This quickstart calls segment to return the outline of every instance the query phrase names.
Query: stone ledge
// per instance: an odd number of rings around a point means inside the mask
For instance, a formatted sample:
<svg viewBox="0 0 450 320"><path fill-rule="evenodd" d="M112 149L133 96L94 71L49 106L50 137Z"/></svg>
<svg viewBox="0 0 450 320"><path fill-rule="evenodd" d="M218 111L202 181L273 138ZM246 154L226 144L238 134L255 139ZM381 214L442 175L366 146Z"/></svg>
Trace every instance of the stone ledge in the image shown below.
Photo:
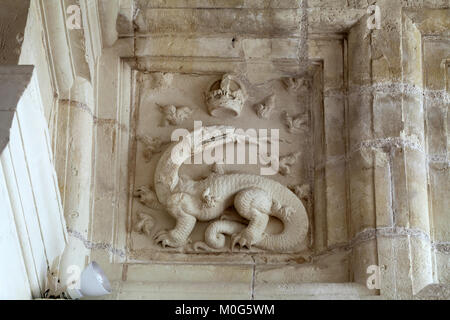
<svg viewBox="0 0 450 320"><path fill-rule="evenodd" d="M117 293L109 298L114 299L166 300L251 300L251 292L250 283L210 282L212 283L192 282L183 283L157 282L140 282L122 282L112 286L119 288L113 290Z"/></svg>
<svg viewBox="0 0 450 320"><path fill-rule="evenodd" d="M270 299L281 299L285 300L294 299L298 300L299 299L329 299L333 300L346 299L379 299L379 296L374 296L372 292L362 285L354 283L317 283L315 284L305 283L303 284L262 284L255 287L255 300Z"/></svg>
<svg viewBox="0 0 450 320"><path fill-rule="evenodd" d="M430 284L424 288L416 295L414 297L415 300L449 300L450 298L450 285L448 284Z"/></svg>

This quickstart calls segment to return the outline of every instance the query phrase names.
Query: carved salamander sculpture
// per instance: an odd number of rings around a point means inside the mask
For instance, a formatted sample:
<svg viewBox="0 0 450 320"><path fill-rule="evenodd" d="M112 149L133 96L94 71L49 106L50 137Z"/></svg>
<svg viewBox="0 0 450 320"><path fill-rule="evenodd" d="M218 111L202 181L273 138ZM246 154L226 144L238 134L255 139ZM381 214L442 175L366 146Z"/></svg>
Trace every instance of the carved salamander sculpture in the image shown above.
<svg viewBox="0 0 450 320"><path fill-rule="evenodd" d="M226 235L231 236L231 250L237 245L249 248L253 246L265 250L280 252L288 252L298 247L305 239L308 229L308 218L304 207L300 199L286 187L277 182L262 176L246 174L222 174L213 173L205 179L200 181L194 181L179 177L179 169L186 159L190 158L192 153L202 152L207 149L232 142L240 141L244 137L235 132L235 128L225 127L203 127L192 132L181 141L173 144L163 153L155 171L154 183L156 196L149 188L145 187L138 189L136 194L145 205L152 207L162 206L177 221L173 230L156 233L155 241L163 246L176 248L186 245L197 221L214 221L208 227L205 234L205 241L208 246L214 249L219 249L225 246ZM233 205L240 216L249 221L248 226L238 221L218 220L226 210ZM269 234L265 232L270 216L278 218L283 224L284 230L278 234ZM158 200L160 204L150 203ZM192 152L181 152L188 149Z"/></svg>

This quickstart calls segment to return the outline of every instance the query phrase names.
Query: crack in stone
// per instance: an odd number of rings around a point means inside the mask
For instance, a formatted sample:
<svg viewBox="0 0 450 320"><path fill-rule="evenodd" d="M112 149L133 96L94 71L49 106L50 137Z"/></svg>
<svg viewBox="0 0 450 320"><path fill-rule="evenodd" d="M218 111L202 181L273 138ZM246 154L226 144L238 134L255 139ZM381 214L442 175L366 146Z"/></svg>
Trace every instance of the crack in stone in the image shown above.
<svg viewBox="0 0 450 320"><path fill-rule="evenodd" d="M449 104L450 102L450 94L445 90L425 90L424 95L427 100L431 100L432 102L436 102L440 104L440 105L445 104Z"/></svg>
<svg viewBox="0 0 450 320"><path fill-rule="evenodd" d="M63 99L59 101L65 103L66 103L71 107L77 108L86 112L92 117L94 124L111 126L115 126L117 125L122 130L128 130L127 126L123 124L122 124L116 119L112 119L100 118L94 115L92 111L88 106L88 105L83 103L66 99Z"/></svg>
<svg viewBox="0 0 450 320"><path fill-rule="evenodd" d="M356 246L360 244L371 240L375 240L379 236L383 237L396 238L404 237L409 236L420 239L424 240L430 243L432 247L444 252L448 252L445 250L450 250L450 243L442 242L432 242L430 238L426 233L419 229L408 228L402 227L383 227L379 228L368 228L358 233L348 242L329 247L328 249L324 251L314 255L314 257L320 256L334 251L348 251L352 249Z"/></svg>
<svg viewBox="0 0 450 320"><path fill-rule="evenodd" d="M410 139L406 139L401 137L388 137L390 138L368 140L360 142L360 143L353 147L349 154L349 155L334 156L328 157L328 159L319 164L315 168L316 170L322 169L327 165L333 164L341 162L346 162L350 160L355 153L360 152L366 149L391 149L395 148L398 149L409 148L418 151L426 156L434 162L448 162L446 156L427 155L424 150L422 146L417 142Z"/></svg>
<svg viewBox="0 0 450 320"><path fill-rule="evenodd" d="M368 241L376 239L377 236L395 238L408 236L424 240L430 243L432 250L435 250L445 254L450 254L450 242L433 242L427 234L421 230L401 227L385 227L381 228L369 228L362 231L355 235L352 240L344 244L333 246L322 252L313 255L312 258L317 258L326 254L338 251L347 251L352 250L355 246ZM67 228L69 235L83 242L86 249L93 250L101 250L108 251L110 254L117 255L122 258L126 257L125 251L120 249L114 248L111 244L105 243L96 243L88 240L82 236L82 234L77 231ZM253 256L253 271L252 278L251 299L254 300L254 290L256 273L256 269L255 267L257 264Z"/></svg>
<svg viewBox="0 0 450 320"><path fill-rule="evenodd" d="M411 139L400 137L390 137L386 138L383 138L363 141L358 144L352 148L350 154L353 154L362 150L365 149L375 148L380 149L384 149L399 148L397 149L405 148L409 148L420 152L425 154L425 150L418 142Z"/></svg>
<svg viewBox="0 0 450 320"><path fill-rule="evenodd" d="M450 161L447 155L429 155L428 154L427 159L430 165L446 165L446 167L450 167Z"/></svg>
<svg viewBox="0 0 450 320"><path fill-rule="evenodd" d="M326 89L323 94L328 97L338 97L343 98L353 96L358 96L366 94L383 93L383 94L398 95L403 94L421 96L429 100L436 101L440 103L450 103L450 94L445 90L437 90L423 89L415 85L402 83L378 83L371 85L360 85L362 86L354 85L350 86L347 93L344 89L334 88Z"/></svg>
<svg viewBox="0 0 450 320"><path fill-rule="evenodd" d="M86 112L91 116L94 118L96 118L95 117L92 111L87 104L76 101L65 99L61 99L60 102L62 103L66 103L70 106L68 107L74 107L82 110Z"/></svg>
<svg viewBox="0 0 450 320"><path fill-rule="evenodd" d="M84 245L86 249L93 250L102 250L107 251L111 254L116 255L122 258L126 257L126 255L125 251L120 249L114 248L111 244L99 242L98 243L87 240L80 232L67 228L68 234L73 237L83 242Z"/></svg>
<svg viewBox="0 0 450 320"><path fill-rule="evenodd" d="M384 227L380 228L372 228L364 230L360 232L347 244L340 246L347 250L351 249L356 246L364 242L376 239L377 236L393 238L405 237L408 236L420 239L430 243L432 249L433 249L446 254L450 254L450 242L443 242L431 241L430 236L423 231L419 229L400 227Z"/></svg>
<svg viewBox="0 0 450 320"><path fill-rule="evenodd" d="M435 242L433 243L432 244L432 249L440 252L446 254L450 255L450 242Z"/></svg>

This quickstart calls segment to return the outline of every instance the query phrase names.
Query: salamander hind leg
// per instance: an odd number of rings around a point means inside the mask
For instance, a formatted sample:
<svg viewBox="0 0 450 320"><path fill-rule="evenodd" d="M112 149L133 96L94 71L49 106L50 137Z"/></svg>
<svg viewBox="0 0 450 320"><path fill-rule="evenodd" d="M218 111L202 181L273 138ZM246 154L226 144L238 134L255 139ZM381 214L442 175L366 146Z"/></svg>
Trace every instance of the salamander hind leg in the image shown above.
<svg viewBox="0 0 450 320"><path fill-rule="evenodd" d="M249 221L248 226L241 232L232 236L231 250L237 245L241 248L250 248L261 240L268 223L272 205L272 198L263 190L255 187L253 188L249 188L241 191L235 196L234 205L238 213L243 217Z"/></svg>

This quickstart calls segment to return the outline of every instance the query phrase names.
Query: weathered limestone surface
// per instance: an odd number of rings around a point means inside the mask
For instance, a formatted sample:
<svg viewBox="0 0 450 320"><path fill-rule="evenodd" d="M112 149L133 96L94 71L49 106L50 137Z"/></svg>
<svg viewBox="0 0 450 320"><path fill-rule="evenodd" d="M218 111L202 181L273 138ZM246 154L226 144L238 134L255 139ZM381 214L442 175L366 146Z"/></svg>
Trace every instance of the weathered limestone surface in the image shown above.
<svg viewBox="0 0 450 320"><path fill-rule="evenodd" d="M35 65L50 131L59 183L70 239L59 270L63 280L67 267L97 260L115 286L111 299L194 298L266 299L270 298L401 299L448 299L450 223L449 145L448 120L450 65L449 1L442 0L377 0L381 29L370 28L369 0L198 0L121 0L96 0L64 1L51 0L31 3L21 62ZM306 210L309 226L305 242L291 252L267 252L253 248L247 252L211 251L196 253L193 244L204 240L207 223L197 223L188 242L174 248L163 248L151 238L164 228L171 229L175 224L166 207L142 205L134 196L139 186L153 187L157 163L174 128L193 129L193 120L202 120L205 125L229 125L242 128L280 128L282 170L272 178L295 192ZM84 22L80 30L65 30L65 8L78 2ZM182 166L179 173L198 178L211 174L211 167ZM254 174L260 168L237 165L212 169ZM225 98L208 109L205 96L214 97L220 87ZM379 270L378 286L367 286L371 265ZM237 111L234 118L211 117L215 109ZM235 102L226 101L239 88L246 92ZM280 232L283 224L274 220L268 225ZM155 238L169 244L166 234ZM153 194L147 190L144 195L153 201ZM232 73L234 84L225 79Z"/></svg>
<svg viewBox="0 0 450 320"><path fill-rule="evenodd" d="M234 2L206 1L194 4L189 1L166 2L139 1L122 3L119 12L119 40L109 49L104 50L101 60L98 86L108 91L119 90L122 100L110 95L100 96L95 121L98 125L94 172L114 172L113 176L98 173L93 182L95 190L91 240L84 239L92 248L91 257L104 265L119 291L112 298L171 296L173 283L170 277L163 283L138 272L133 262L174 260L189 266L170 266L181 274L179 288L191 287L195 297L208 297L201 291L209 285L195 285L188 274L202 268L191 263L210 263L211 269L232 275L229 281L234 284L223 289L225 298L244 282L249 287L246 298L313 298L325 297L344 298L409 298L433 283L446 283L448 256L445 234L448 217L445 202L448 197L445 174L448 169L446 150L447 132L439 124L445 124L442 102L448 103L448 87L429 85L437 105L426 108L430 121L425 118L423 91L424 75L431 74L439 81L446 81L446 75L429 63L445 58L422 57L422 52L439 55L439 51L426 45L422 51L424 35L438 35L441 55L448 50L441 38L446 36L444 24L446 3L437 1L417 4L409 1L386 1L379 3L383 29L369 30L366 23L368 2L364 1L311 1L307 2L271 1ZM133 143L133 130L137 130L137 135L151 133L159 121L158 111L143 111L142 107L151 104L150 98L176 104L164 92L175 86L188 92L183 97L191 109L203 103L195 90L208 86L178 80L177 72L208 75L236 73L248 80L247 87L252 91L254 85L264 87L269 82L306 71L309 79L311 114L313 177L311 178L312 196L305 204L310 212L310 250L296 256L254 254L253 258L237 253L230 260L245 267L254 279L241 280L220 256L190 256L179 252L154 254L145 235L136 236L133 226L135 219L128 212L128 199L121 191L130 197L129 180L133 175L144 184L150 176L140 169L141 145ZM380 266L380 287L370 291L366 287L369 265ZM131 150L130 159L138 155L136 169L126 172L121 169L128 161L118 150ZM336 294L327 283L334 283L343 295ZM206 283L220 283L219 278L210 277ZM142 71L157 76L143 77L137 73ZM305 68L305 52L312 64ZM243 112L243 120L248 121L250 114ZM432 148L433 158L424 147ZM129 26L134 17L135 29ZM195 112L194 117L201 119L200 113ZM149 127L139 125L156 122ZM138 128L149 128L147 133Z"/></svg>

